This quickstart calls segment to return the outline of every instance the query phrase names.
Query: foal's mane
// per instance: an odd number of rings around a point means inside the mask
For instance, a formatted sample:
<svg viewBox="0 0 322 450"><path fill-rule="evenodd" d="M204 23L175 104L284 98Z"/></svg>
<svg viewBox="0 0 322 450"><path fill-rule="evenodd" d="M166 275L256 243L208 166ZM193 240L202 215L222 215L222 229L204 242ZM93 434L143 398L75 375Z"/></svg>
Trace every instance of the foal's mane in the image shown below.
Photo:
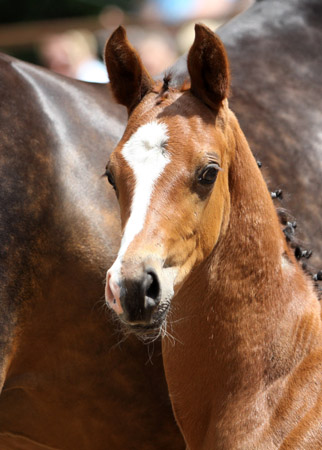
<svg viewBox="0 0 322 450"><path fill-rule="evenodd" d="M185 78L184 80L180 80L180 83L178 83L172 71L168 71L164 76L162 82L161 80L155 83L153 90L154 93L158 94L157 100L157 104L161 104L164 99L168 98L168 92L184 92L189 90L191 86L190 78Z"/></svg>

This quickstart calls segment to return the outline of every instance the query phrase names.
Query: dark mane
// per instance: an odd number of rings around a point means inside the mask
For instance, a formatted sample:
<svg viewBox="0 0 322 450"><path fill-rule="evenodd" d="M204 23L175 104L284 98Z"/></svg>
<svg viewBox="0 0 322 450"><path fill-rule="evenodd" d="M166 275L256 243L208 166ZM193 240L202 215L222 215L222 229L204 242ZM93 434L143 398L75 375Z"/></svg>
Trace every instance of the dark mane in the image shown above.
<svg viewBox="0 0 322 450"><path fill-rule="evenodd" d="M177 80L174 76L172 71L165 72L162 82L158 81L153 87L152 91L157 94L158 94L156 102L157 105L161 104L164 100L168 98L168 94L172 91L183 92L189 90L191 86L190 80L188 77L179 84L177 84Z"/></svg>

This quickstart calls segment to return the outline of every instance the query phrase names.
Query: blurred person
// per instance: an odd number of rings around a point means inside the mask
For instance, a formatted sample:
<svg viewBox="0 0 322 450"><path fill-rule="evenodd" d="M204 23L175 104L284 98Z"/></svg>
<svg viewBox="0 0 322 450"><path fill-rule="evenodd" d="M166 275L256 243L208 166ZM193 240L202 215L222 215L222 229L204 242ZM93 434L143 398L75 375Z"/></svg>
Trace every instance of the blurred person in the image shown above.
<svg viewBox="0 0 322 450"><path fill-rule="evenodd" d="M132 25L127 25L126 29L128 38L133 46L136 48L144 65L152 76L158 75L173 64L179 56L177 48L177 41L167 29L159 25L156 27ZM110 37L111 34L119 24L115 23L111 27L110 22L105 22L106 29L101 30L98 34L98 41L101 48L105 47L106 40Z"/></svg>
<svg viewBox="0 0 322 450"><path fill-rule="evenodd" d="M193 6L196 0L146 0L142 12L142 16L147 20L156 20L165 21L169 23L176 23L185 21L190 19L193 15Z"/></svg>
<svg viewBox="0 0 322 450"><path fill-rule="evenodd" d="M200 21L213 30L215 30L226 22L230 18L239 13L251 5L254 0L146 0L142 11L142 15L147 20L160 21L160 20L179 27L176 32L177 46L178 52L181 54L185 53L192 45L194 38L194 25L196 21Z"/></svg>
<svg viewBox="0 0 322 450"><path fill-rule="evenodd" d="M232 16L249 6L252 2L252 0L146 0L143 10L143 15L148 19L156 19L163 20L170 23L177 23L199 19L220 19Z"/></svg>
<svg viewBox="0 0 322 450"><path fill-rule="evenodd" d="M143 63L151 75L156 76L173 64L176 60L178 56L175 46L170 39L160 34L156 33L150 33L143 39L139 40L136 46L141 58Z"/></svg>
<svg viewBox="0 0 322 450"><path fill-rule="evenodd" d="M104 64L96 57L97 47L95 38L91 32L84 30L71 30L66 32L47 36L43 41L39 48L40 58L45 66L57 73L84 81L103 83L108 82L108 75Z"/></svg>

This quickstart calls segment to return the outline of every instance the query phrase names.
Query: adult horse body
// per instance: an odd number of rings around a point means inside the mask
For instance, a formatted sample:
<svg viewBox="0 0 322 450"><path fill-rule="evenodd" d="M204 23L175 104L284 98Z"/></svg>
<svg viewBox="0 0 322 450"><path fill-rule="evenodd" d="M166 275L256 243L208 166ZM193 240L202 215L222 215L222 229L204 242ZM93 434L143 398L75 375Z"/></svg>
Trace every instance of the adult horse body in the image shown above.
<svg viewBox="0 0 322 450"><path fill-rule="evenodd" d="M322 196L320 195L322 178L322 138L320 125L322 121L322 58L319 44L322 39L322 3L318 0L262 0L257 2L248 10L221 29L218 33L225 45L231 65L232 77L232 92L231 107L236 114L252 150L259 158L267 169L269 183L272 189L280 188L284 189L284 206L292 213L299 224L299 231L304 244L313 249L312 262L318 270L322 268Z"/></svg>
<svg viewBox="0 0 322 450"><path fill-rule="evenodd" d="M129 120L123 137L111 155L107 168L107 175L116 192L120 204L123 235L117 259L107 273L106 301L129 329L140 334L162 333L163 358L170 395L175 415L190 450L226 449L230 450L319 449L322 445L322 332L321 309L312 281L303 271L286 241L269 192L236 118L228 107L229 73L225 50L220 40L206 27L197 24L195 41L187 57L191 86L171 86L169 75L163 83L155 84L143 66L121 27L114 32L106 47L106 59L113 92L117 100L128 108ZM173 340L166 334L170 330Z"/></svg>
<svg viewBox="0 0 322 450"><path fill-rule="evenodd" d="M0 62L1 192L0 246L1 250L1 312L0 345L1 351L0 448L4 450L36 450L45 449L86 450L171 448L175 450L183 447L182 438L174 421L164 378L159 344L156 343L151 365L147 350L133 337L118 345L122 337L101 305L105 267L111 263L119 241L119 223L114 195L108 192L102 175L107 155L123 131L124 112L111 100L109 88L70 80L3 55Z"/></svg>

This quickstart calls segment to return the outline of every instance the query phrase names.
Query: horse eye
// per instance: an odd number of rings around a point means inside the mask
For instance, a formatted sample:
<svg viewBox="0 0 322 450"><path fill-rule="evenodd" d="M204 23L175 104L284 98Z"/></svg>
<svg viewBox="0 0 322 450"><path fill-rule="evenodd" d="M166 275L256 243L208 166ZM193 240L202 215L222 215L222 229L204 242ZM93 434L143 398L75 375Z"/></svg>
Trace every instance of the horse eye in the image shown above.
<svg viewBox="0 0 322 450"><path fill-rule="evenodd" d="M116 186L114 178L111 172L107 169L106 170L106 171L104 175L107 177L109 183L110 183L114 190L116 189Z"/></svg>
<svg viewBox="0 0 322 450"><path fill-rule="evenodd" d="M208 185L213 184L216 180L218 173L219 170L222 170L218 164L214 163L212 163L205 167L201 173L198 178L198 181L202 184Z"/></svg>

